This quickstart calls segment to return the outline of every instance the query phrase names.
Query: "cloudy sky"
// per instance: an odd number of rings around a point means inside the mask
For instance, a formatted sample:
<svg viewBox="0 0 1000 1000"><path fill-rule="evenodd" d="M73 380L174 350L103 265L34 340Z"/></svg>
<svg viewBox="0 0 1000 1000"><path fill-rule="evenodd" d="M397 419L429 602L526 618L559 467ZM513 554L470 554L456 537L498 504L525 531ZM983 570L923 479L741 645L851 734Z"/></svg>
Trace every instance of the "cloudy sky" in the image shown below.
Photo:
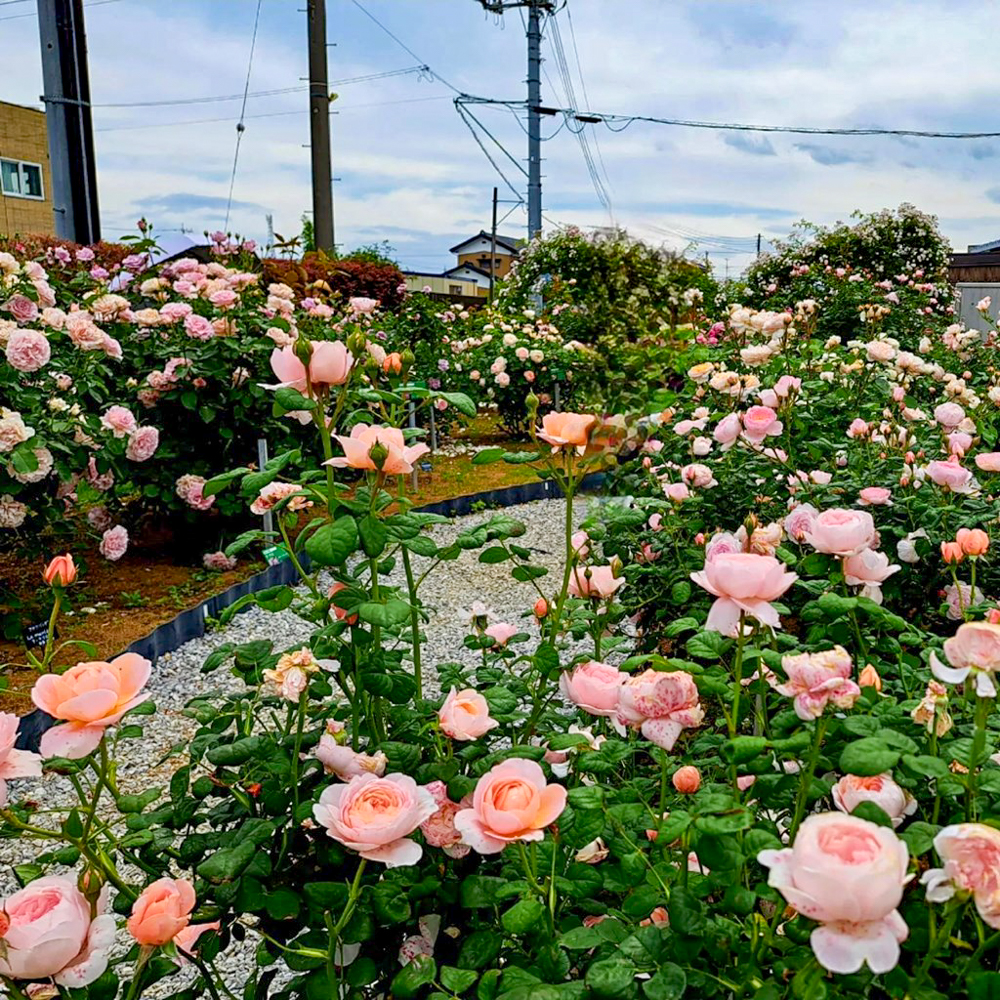
<svg viewBox="0 0 1000 1000"><path fill-rule="evenodd" d="M577 106L601 112L786 125L1000 131L994 62L983 42L995 33L995 6L969 0L798 0L571 0L555 20ZM601 125L587 127L592 160L610 199L610 211L599 201L577 137L565 126L544 145L543 199L547 224L622 225L639 235L680 249L692 235L721 272L740 270L756 234L779 238L801 217L823 223L906 201L935 214L955 247L1000 237L1000 141L800 136L708 131L635 123L618 134ZM446 249L468 233L489 227L492 186L511 196L452 105L453 91L516 101L524 96L525 40L517 10L499 20L471 0L328 0L331 88L339 93L332 124L337 242L347 247L387 239L405 268L434 272L452 263ZM87 22L104 235L116 237L144 213L160 229L216 229L225 221L240 100L141 106L143 102L188 101L243 93L257 0L89 0ZM305 20L301 0L264 0L229 227L261 239L270 213L278 234L293 235L310 205ZM34 0L3 0L0 4L0 99L37 106L41 77ZM475 108L478 119L520 164L526 154L523 124L509 108ZM569 105L552 28L544 42L543 104ZM480 133L515 188L524 184L517 167ZM338 82L415 67L427 63L438 78L410 73L356 82ZM522 207L516 207L500 231L522 236L527 222ZM545 118L544 135L556 132L562 119Z"/></svg>

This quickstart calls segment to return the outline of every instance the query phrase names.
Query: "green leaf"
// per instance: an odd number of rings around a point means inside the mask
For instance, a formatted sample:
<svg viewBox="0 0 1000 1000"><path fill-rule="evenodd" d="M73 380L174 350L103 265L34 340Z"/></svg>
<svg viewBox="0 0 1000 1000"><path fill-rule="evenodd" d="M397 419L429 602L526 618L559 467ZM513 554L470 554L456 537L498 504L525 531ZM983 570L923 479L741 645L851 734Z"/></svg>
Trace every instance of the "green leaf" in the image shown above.
<svg viewBox="0 0 1000 1000"><path fill-rule="evenodd" d="M471 460L473 465L483 465L492 463L501 460L506 450L502 447L488 447L482 449L475 454Z"/></svg>
<svg viewBox="0 0 1000 1000"><path fill-rule="evenodd" d="M484 564L494 564L502 562L509 558L509 554L503 546L493 546L483 551L479 554L478 561Z"/></svg>
<svg viewBox="0 0 1000 1000"><path fill-rule="evenodd" d="M502 936L493 930L477 930L464 939L460 948L458 962L459 968L480 969L492 963L499 954L502 943Z"/></svg>
<svg viewBox="0 0 1000 1000"><path fill-rule="evenodd" d="M436 397L445 399L450 405L455 407L459 412L466 416L473 417L477 416L477 408L475 403L469 396L464 393L458 392L437 392Z"/></svg>
<svg viewBox="0 0 1000 1000"><path fill-rule="evenodd" d="M636 970L632 963L621 957L613 957L593 963L587 970L585 977L585 984L596 996L612 998L624 995L633 984Z"/></svg>
<svg viewBox="0 0 1000 1000"><path fill-rule="evenodd" d="M290 386L275 390L273 399L286 412L298 410L313 411L316 407L316 402Z"/></svg>
<svg viewBox="0 0 1000 1000"><path fill-rule="evenodd" d="M275 920L284 920L296 917L300 910L300 899L298 894L289 888L279 888L265 893L265 908L269 916Z"/></svg>
<svg viewBox="0 0 1000 1000"><path fill-rule="evenodd" d="M220 766L234 766L242 764L260 755L264 742L262 737L252 736L239 739L231 743L214 747L207 752L206 756L210 763Z"/></svg>
<svg viewBox="0 0 1000 1000"><path fill-rule="evenodd" d="M892 770L900 759L900 751L890 748L880 737L867 737L848 744L840 755L840 770L845 773L861 776L874 776Z"/></svg>
<svg viewBox="0 0 1000 1000"><path fill-rule="evenodd" d="M726 647L727 639L719 633L711 631L703 631L688 639L686 646L687 652L693 657L700 659L714 660L720 658Z"/></svg>
<svg viewBox="0 0 1000 1000"><path fill-rule="evenodd" d="M358 529L363 550L369 558L378 558L385 549L388 537L386 527L379 519L367 514L358 524Z"/></svg>
<svg viewBox="0 0 1000 1000"><path fill-rule="evenodd" d="M662 965L657 973L649 980L644 983L642 988L647 1000L680 1000L686 990L687 980L684 970L674 963L668 962Z"/></svg>
<svg viewBox="0 0 1000 1000"><path fill-rule="evenodd" d="M377 919L382 923L387 924L402 923L410 918L412 910L409 900L398 883L387 881L382 881L373 888L372 893L373 910Z"/></svg>
<svg viewBox="0 0 1000 1000"><path fill-rule="evenodd" d="M211 478L204 484L202 492L205 497L215 496L237 479L241 478L249 472L249 469L242 467L240 468L223 473Z"/></svg>
<svg viewBox="0 0 1000 1000"><path fill-rule="evenodd" d="M440 983L453 993L459 994L471 988L478 978L478 973L473 970L460 969L452 966L443 966L440 971Z"/></svg>
<svg viewBox="0 0 1000 1000"><path fill-rule="evenodd" d="M196 868L197 874L208 881L216 884L233 882L248 867L258 852L258 845L249 839L234 847L223 848L210 855Z"/></svg>
<svg viewBox="0 0 1000 1000"><path fill-rule="evenodd" d="M720 755L727 763L738 764L744 764L759 757L766 752L767 740L763 737L745 736L738 736L724 742L719 748Z"/></svg>
<svg viewBox="0 0 1000 1000"><path fill-rule="evenodd" d="M438 546L430 536L426 535L419 535L411 539L408 539L402 542L404 547L417 555L425 557L434 557L438 552Z"/></svg>
<svg viewBox="0 0 1000 1000"><path fill-rule="evenodd" d="M522 899L502 915L501 922L505 931L512 935L523 935L532 929L541 919L545 911L543 904L536 898L532 897L527 899Z"/></svg>
<svg viewBox="0 0 1000 1000"><path fill-rule="evenodd" d="M671 599L674 603L681 604L686 603L690 598L692 590L691 585L688 581L677 581L671 588Z"/></svg>
<svg viewBox="0 0 1000 1000"><path fill-rule="evenodd" d="M941 827L937 825L919 821L910 823L899 833L899 837L906 843L911 853L914 857L924 854L932 848L934 839Z"/></svg>
<svg viewBox="0 0 1000 1000"><path fill-rule="evenodd" d="M360 604L356 610L360 619L369 624L385 628L407 621L410 616L410 606L406 603L397 599L390 599L384 603L371 601Z"/></svg>
<svg viewBox="0 0 1000 1000"><path fill-rule="evenodd" d="M321 566L341 566L357 548L359 536L358 526L353 517L343 515L335 521L324 524L309 536L305 544L305 551L314 564Z"/></svg>
<svg viewBox="0 0 1000 1000"><path fill-rule="evenodd" d="M867 801L862 801L851 811L851 815L890 829L892 829L892 823L891 819L882 808L873 802Z"/></svg>
<svg viewBox="0 0 1000 1000"><path fill-rule="evenodd" d="M905 769L923 777L934 778L948 777L950 773L948 766L941 758L928 755L921 755L917 756L906 754L901 758L901 764Z"/></svg>
<svg viewBox="0 0 1000 1000"><path fill-rule="evenodd" d="M568 802L575 810L600 810L603 805L603 790L598 784L588 786L579 786L568 790Z"/></svg>
<svg viewBox="0 0 1000 1000"><path fill-rule="evenodd" d="M258 606L269 612L276 613L284 610L290 606L294 597L294 591L289 585L280 585L264 589L255 593L254 598Z"/></svg>
<svg viewBox="0 0 1000 1000"><path fill-rule="evenodd" d="M829 592L817 599L816 603L827 617L834 619L846 614L857 607L858 599L853 597L845 597Z"/></svg>
<svg viewBox="0 0 1000 1000"><path fill-rule="evenodd" d="M557 939L560 945L570 950L592 949L604 942L596 927L578 926L564 933Z"/></svg>
<svg viewBox="0 0 1000 1000"><path fill-rule="evenodd" d="M392 995L403 1000L408 1000L417 996L423 987L433 982L436 976L437 970L436 962L432 957L425 955L418 955L400 970L393 979L390 988Z"/></svg>

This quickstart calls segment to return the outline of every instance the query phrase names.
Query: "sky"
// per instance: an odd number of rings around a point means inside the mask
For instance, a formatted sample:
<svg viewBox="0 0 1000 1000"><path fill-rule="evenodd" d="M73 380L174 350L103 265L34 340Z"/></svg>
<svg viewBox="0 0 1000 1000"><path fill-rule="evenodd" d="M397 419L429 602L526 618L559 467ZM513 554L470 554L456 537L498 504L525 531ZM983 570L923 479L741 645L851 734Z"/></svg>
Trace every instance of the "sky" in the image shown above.
<svg viewBox="0 0 1000 1000"><path fill-rule="evenodd" d="M968 0L761 0L568 0L543 38L542 104L608 113L762 124L1000 132L995 66L982 44L995 30L994 5ZM304 0L262 0L239 159L233 172L240 99L142 107L143 103L243 96L258 0L85 0L103 230L108 239L129 232L142 214L160 231L222 229L229 207L229 229L265 241L269 214L278 235L293 236L311 206ZM719 274L740 272L757 241L781 238L800 218L825 224L907 201L936 216L955 248L1000 237L1000 140L937 140L888 137L837 137L698 130L636 122L617 134L602 124L585 126L590 155L611 206L601 204L578 139L561 117L543 118L544 225L619 226L654 243L709 256ZM490 224L492 187L514 199L452 104L456 91L504 101L525 98L526 43L518 10L498 19L474 0L327 0L332 119L336 240L345 249L386 240L405 269L437 273L454 262L447 248ZM41 71L34 0L0 0L0 99L39 107ZM490 136L473 127L515 189L523 194L526 139L523 120L508 107L483 105L472 109ZM527 216L520 204L500 204L501 234L525 236ZM358 80L424 65L433 70ZM561 44L574 102L556 56Z"/></svg>

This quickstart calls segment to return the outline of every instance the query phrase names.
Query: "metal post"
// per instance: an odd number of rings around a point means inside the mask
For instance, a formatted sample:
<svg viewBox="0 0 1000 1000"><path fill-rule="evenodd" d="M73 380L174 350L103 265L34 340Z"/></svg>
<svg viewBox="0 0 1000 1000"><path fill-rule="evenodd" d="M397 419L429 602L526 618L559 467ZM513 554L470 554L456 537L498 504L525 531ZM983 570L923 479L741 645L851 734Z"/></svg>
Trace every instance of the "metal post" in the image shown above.
<svg viewBox="0 0 1000 1000"><path fill-rule="evenodd" d="M530 0L529 7L527 39L528 50L528 235L530 240L540 233L542 228L541 164L541 117L539 109L541 101L540 74L541 64L541 9L543 0Z"/></svg>
<svg viewBox="0 0 1000 1000"><path fill-rule="evenodd" d="M331 154L330 149L330 103L327 62L326 21L326 0L307 0L311 163L314 236L317 249L331 253L335 250L334 233Z"/></svg>
<svg viewBox="0 0 1000 1000"><path fill-rule="evenodd" d="M268 441L264 438L260 438L257 442L258 468L263 470L268 461ZM263 515L263 531L271 533L274 529L273 514L269 511Z"/></svg>
<svg viewBox="0 0 1000 1000"><path fill-rule="evenodd" d="M756 243L756 256L759 258L761 254L761 235L762 234L758 233Z"/></svg>
<svg viewBox="0 0 1000 1000"><path fill-rule="evenodd" d="M561 406L561 401L560 382L556 381L554 388L554 410L558 412Z"/></svg>
<svg viewBox="0 0 1000 1000"><path fill-rule="evenodd" d="M492 200L491 254L490 261L490 270L489 301L492 305L494 293L496 252L498 189L494 185Z"/></svg>
<svg viewBox="0 0 1000 1000"><path fill-rule="evenodd" d="M429 409L430 417L430 442L429 440L430 451L432 455L436 452L437 448L436 407L432 404Z"/></svg>
<svg viewBox="0 0 1000 1000"><path fill-rule="evenodd" d="M101 239L84 17L82 0L38 0L39 31L41 48L44 92L41 99L45 104L55 226L58 236L85 245L97 242Z"/></svg>
<svg viewBox="0 0 1000 1000"><path fill-rule="evenodd" d="M411 398L408 402L408 426L411 428L416 428L416 411L414 402ZM414 493L417 491L419 485L418 476L418 469L415 465L411 474L411 487Z"/></svg>

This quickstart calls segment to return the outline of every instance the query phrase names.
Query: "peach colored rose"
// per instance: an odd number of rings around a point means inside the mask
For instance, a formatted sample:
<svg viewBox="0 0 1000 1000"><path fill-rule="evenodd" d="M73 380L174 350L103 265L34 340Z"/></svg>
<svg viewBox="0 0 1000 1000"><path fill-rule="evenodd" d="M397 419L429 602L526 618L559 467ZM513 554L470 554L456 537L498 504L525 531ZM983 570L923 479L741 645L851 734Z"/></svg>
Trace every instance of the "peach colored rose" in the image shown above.
<svg viewBox="0 0 1000 1000"><path fill-rule="evenodd" d="M192 884L186 880L165 877L155 881L145 888L133 904L127 927L130 934L140 945L154 947L166 945L188 926L191 913L196 903L196 897Z"/></svg>
<svg viewBox="0 0 1000 1000"><path fill-rule="evenodd" d="M323 463L339 468L348 467L376 472L378 468L370 453L377 444L387 453L381 463L381 471L388 475L407 474L413 471L413 463L430 449L423 443L406 447L403 432L396 428L356 424L352 429L350 436L335 435L345 453L344 457L335 457Z"/></svg>
<svg viewBox="0 0 1000 1000"><path fill-rule="evenodd" d="M28 751L15 748L20 720L18 716L11 713L0 712L0 807L6 805L8 796L6 780L25 777L40 777L42 773L41 758L38 754Z"/></svg>
<svg viewBox="0 0 1000 1000"><path fill-rule="evenodd" d="M663 672L650 669L628 678L620 690L617 720L619 726L638 726L646 739L667 750L672 748L683 729L699 726L704 718L704 711L699 702L698 691L692 676L684 671Z"/></svg>
<svg viewBox="0 0 1000 1000"><path fill-rule="evenodd" d="M583 598L604 599L611 597L625 582L625 578L620 576L615 572L614 565L593 566L586 569L575 567L572 572L569 583L568 592L571 596Z"/></svg>
<svg viewBox="0 0 1000 1000"><path fill-rule="evenodd" d="M455 826L454 820L462 805L449 799L446 786L442 781L433 781L424 787L433 797L438 809L419 827L429 846L442 848L448 856L456 859L464 857L470 852L470 848L462 842L461 835Z"/></svg>
<svg viewBox="0 0 1000 1000"><path fill-rule="evenodd" d="M350 613L333 603L332 609L336 618L344 621L349 625L353 625L357 623L359 615ZM336 580L331 586L328 593L329 598L333 601L335 595L341 591L349 588L348 584Z"/></svg>
<svg viewBox="0 0 1000 1000"><path fill-rule="evenodd" d="M943 868L926 871L920 879L927 889L927 899L932 902L945 902L958 890L972 893L979 915L989 927L1000 930L1000 830L983 824L973 823L962 823L945 827L934 838L934 847L943 863Z"/></svg>
<svg viewBox="0 0 1000 1000"><path fill-rule="evenodd" d="M674 787L677 791L683 794L693 794L699 789L701 782L701 774L698 768L691 765L687 765L678 769L672 776L671 780Z"/></svg>
<svg viewBox="0 0 1000 1000"><path fill-rule="evenodd" d="M845 813L851 813L863 802L870 802L880 807L891 819L894 828L898 827L906 817L916 811L917 801L893 780L890 771L880 775L867 777L852 775L844 775L833 787L831 792L836 808Z"/></svg>
<svg viewBox="0 0 1000 1000"><path fill-rule="evenodd" d="M961 528L956 535L956 540L965 555L976 557L982 556L988 551L990 543L989 536L981 529L973 529Z"/></svg>
<svg viewBox="0 0 1000 1000"><path fill-rule="evenodd" d="M946 564L957 564L963 561L965 555L960 544L956 541L946 541L941 543L940 548L942 559Z"/></svg>
<svg viewBox="0 0 1000 1000"><path fill-rule="evenodd" d="M294 343L273 350L270 359L271 369L280 382L266 387L273 389L287 387L294 388L301 392L305 391L308 382L317 385L339 385L347 381L353 364L353 357L341 341L312 341L307 380L307 368L296 354Z"/></svg>
<svg viewBox="0 0 1000 1000"><path fill-rule="evenodd" d="M844 648L838 645L832 649L817 653L805 653L782 656L782 667L789 680L782 682L772 674L766 675L770 686L787 697L793 697L795 711L799 718L807 721L820 717L829 702L842 709L852 707L861 693L858 685L849 679L852 668L851 657Z"/></svg>
<svg viewBox="0 0 1000 1000"><path fill-rule="evenodd" d="M438 714L440 728L449 738L465 741L476 740L500 724L489 716L489 706L484 697L473 689L458 691L453 687L449 692Z"/></svg>
<svg viewBox="0 0 1000 1000"><path fill-rule="evenodd" d="M196 949L198 941L203 934L210 931L219 931L221 927L220 921L216 921L195 925L190 924L176 934L173 940L178 952L176 963L182 967L188 962L184 955L193 955Z"/></svg>
<svg viewBox="0 0 1000 1000"><path fill-rule="evenodd" d="M934 650L930 654L930 664L933 675L940 681L950 684L962 684L971 672L974 677L977 694L981 697L995 698L997 693L992 675L1000 670L1000 625L979 621L962 623L958 628L955 635L944 642L943 650L950 667L942 663Z"/></svg>
<svg viewBox="0 0 1000 1000"><path fill-rule="evenodd" d="M526 759L511 758L496 765L478 780L473 796L472 808L460 810L455 817L455 825L465 843L481 854L499 854L508 843L519 841L540 841L544 839L544 829L560 816L566 806L567 794L565 787L547 783L540 764Z"/></svg>
<svg viewBox="0 0 1000 1000"><path fill-rule="evenodd" d="M875 539L875 528L872 516L868 512L834 508L819 513L814 519L811 527L804 535L807 542L820 552L842 556L854 555L871 546Z"/></svg>
<svg viewBox="0 0 1000 1000"><path fill-rule="evenodd" d="M611 665L591 660L576 665L571 671L563 672L560 677L560 689L565 699L590 714L596 716L612 717L617 714L620 694L623 683L627 680L628 675Z"/></svg>
<svg viewBox="0 0 1000 1000"><path fill-rule="evenodd" d="M867 664L861 672L858 679L858 683L860 687L874 687L877 692L881 692L883 684L882 680L876 668L871 664Z"/></svg>
<svg viewBox="0 0 1000 1000"><path fill-rule="evenodd" d="M811 932L811 947L821 966L836 974L856 973L866 962L874 974L889 972L899 960L899 945L908 935L908 927L897 910L907 880L908 854L906 845L889 829L858 818L832 812L809 816L800 826L793 847L759 852L758 861L770 869L768 882L801 914L821 924Z"/></svg>
<svg viewBox="0 0 1000 1000"><path fill-rule="evenodd" d="M542 429L537 432L539 438L552 446L552 451L555 452L563 448L575 447L578 453L582 455L585 451L591 434L597 422L597 417L593 415L564 412L551 412L542 417Z"/></svg>
<svg viewBox="0 0 1000 1000"><path fill-rule="evenodd" d="M74 759L85 757L96 749L107 727L117 723L126 712L148 699L150 695L140 693L151 673L151 662L133 653L126 653L109 662L81 662L61 675L49 674L41 676L35 683L31 693L34 705L65 723L47 730L42 737L40 749L43 759L58 756Z"/></svg>
<svg viewBox="0 0 1000 1000"><path fill-rule="evenodd" d="M108 964L108 954L114 942L115 922L113 915L103 913L104 899L98 899L97 915L92 921L90 903L77 887L74 879L58 876L47 876L35 880L0 902L9 924L3 938L6 948L6 957L0 960L0 973L16 979L37 980L52 977L57 984L72 988L80 988L91 984L103 974Z"/></svg>
<svg viewBox="0 0 1000 1000"><path fill-rule="evenodd" d="M730 636L736 636L741 614L746 614L773 628L780 628L780 618L770 603L783 595L798 577L784 569L784 564L774 557L740 552L714 554L711 559L707 559L703 570L690 574L693 581L716 597L706 622L706 628Z"/></svg>
<svg viewBox="0 0 1000 1000"><path fill-rule="evenodd" d="M77 569L71 554L64 554L53 558L43 572L43 579L46 584L56 586L70 586L77 578Z"/></svg>
<svg viewBox="0 0 1000 1000"><path fill-rule="evenodd" d="M519 629L515 626L502 622L498 622L487 627L484 631L484 635L492 639L496 647L505 647L511 638L518 633Z"/></svg>
<svg viewBox="0 0 1000 1000"><path fill-rule="evenodd" d="M422 856L422 847L407 837L438 810L432 794L417 785L411 777L399 773L377 778L373 773L353 777L348 784L333 785L324 790L313 810L314 819L325 828L330 837L369 860L380 862L390 867L416 864Z"/></svg>
<svg viewBox="0 0 1000 1000"><path fill-rule="evenodd" d="M354 777L369 773L380 778L385 772L388 757L380 750L373 755L356 752L349 747L339 744L333 735L325 733L321 737L314 753L328 774L334 774L342 781L349 781Z"/></svg>

